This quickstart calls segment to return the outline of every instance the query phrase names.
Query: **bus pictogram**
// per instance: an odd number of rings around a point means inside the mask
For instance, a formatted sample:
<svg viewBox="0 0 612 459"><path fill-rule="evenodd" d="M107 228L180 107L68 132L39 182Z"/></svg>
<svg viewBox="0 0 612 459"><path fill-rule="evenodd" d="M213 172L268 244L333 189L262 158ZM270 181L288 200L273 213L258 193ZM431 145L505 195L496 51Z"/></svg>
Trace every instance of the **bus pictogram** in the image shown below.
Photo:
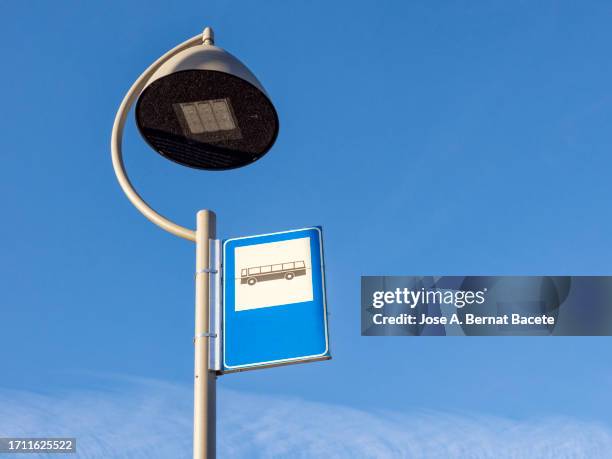
<svg viewBox="0 0 612 459"><path fill-rule="evenodd" d="M285 263L258 266L241 269L241 284L255 285L258 282L283 279L290 280L297 276L301 276L306 274L306 268L304 260Z"/></svg>

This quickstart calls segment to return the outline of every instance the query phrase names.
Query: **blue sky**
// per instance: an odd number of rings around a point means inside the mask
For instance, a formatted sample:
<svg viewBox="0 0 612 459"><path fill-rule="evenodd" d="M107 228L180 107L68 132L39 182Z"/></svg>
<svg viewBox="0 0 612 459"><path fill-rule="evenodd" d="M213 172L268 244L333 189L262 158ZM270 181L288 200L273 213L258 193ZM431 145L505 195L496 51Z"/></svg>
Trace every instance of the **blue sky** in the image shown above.
<svg viewBox="0 0 612 459"><path fill-rule="evenodd" d="M143 144L130 117L125 143L126 165L137 188L158 210L185 225L194 226L196 210L209 207L218 213L218 234L224 238L318 225L324 228L333 361L224 376L218 384L229 407L233 396L256 399L251 415L289 399L320 408L319 416L331 407L380 414L381 423L398 415L405 421L429 412L445 426L445 419L490 419L550 436L555 428L545 420L566 420L574 437L592 438L595 424L612 445L612 377L607 338L381 338L360 336L359 287L360 275L575 274L610 274L612 219L610 212L612 119L611 6L606 2L378 2L29 2L4 2L0 7L0 35L6 70L0 73L2 128L0 263L0 389L4 400L44 400L40 406L74 406L53 404L87 395L93 400L112 392L107 405L120 413L122 380L136 378L171 387L184 398L192 379L194 246L154 227L129 204L117 186L110 162L109 139L113 116L126 90L145 67L167 49L213 25L218 44L241 58L262 81L277 106L281 122L278 141L270 153L249 168L219 173L190 170L164 160ZM1 405L3 430L22 410L18 402ZM364 447L340 450L337 457L377 457ZM180 454L189 456L190 413L177 413L188 432ZM228 429L244 429L251 418L246 407L244 417L225 421ZM97 419L96 435L103 438L114 418ZM471 447L483 457L495 447L474 441ZM250 457L252 453L227 449L227 456ZM150 392L150 400L170 396L161 390ZM292 457L282 449L270 455Z"/></svg>

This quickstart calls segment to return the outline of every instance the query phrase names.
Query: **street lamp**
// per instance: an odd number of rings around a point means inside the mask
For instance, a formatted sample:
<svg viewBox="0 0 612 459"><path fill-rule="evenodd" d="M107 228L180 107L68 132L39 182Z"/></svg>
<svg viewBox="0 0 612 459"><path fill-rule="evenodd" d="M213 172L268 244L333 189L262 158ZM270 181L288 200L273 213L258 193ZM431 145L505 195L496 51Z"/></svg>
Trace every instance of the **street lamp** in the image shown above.
<svg viewBox="0 0 612 459"><path fill-rule="evenodd" d="M258 159L268 151L276 139L278 128L278 119L275 109L258 80L239 60L222 49L213 45L212 32L207 28L204 44L187 49L166 60L152 75L139 97L136 107L136 121L141 133L154 150L167 158L187 166L210 170L229 169L244 166Z"/></svg>
<svg viewBox="0 0 612 459"><path fill-rule="evenodd" d="M214 211L199 210L195 231L172 222L149 206L135 190L125 171L122 155L123 129L130 109L137 99L135 112L138 129L149 145L162 156L185 166L209 170L225 170L247 165L262 157L273 145L277 136L279 125L277 112L261 84L245 65L228 52L214 45L213 30L207 27L202 34L191 38L169 51L148 67L134 83L125 96L115 117L111 139L112 162L119 184L130 201L145 217L168 232L196 243L196 270L194 406L193 458L198 459L215 457L216 415L216 373L208 367L209 340L216 338L210 331L209 276L214 273L210 265L210 240L216 237L216 224Z"/></svg>

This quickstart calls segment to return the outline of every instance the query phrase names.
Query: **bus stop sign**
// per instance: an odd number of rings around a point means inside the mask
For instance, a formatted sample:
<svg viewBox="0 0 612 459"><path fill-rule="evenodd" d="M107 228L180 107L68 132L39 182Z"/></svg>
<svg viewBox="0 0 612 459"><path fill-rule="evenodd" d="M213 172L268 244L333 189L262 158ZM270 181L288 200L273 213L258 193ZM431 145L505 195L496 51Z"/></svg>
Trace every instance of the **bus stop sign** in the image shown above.
<svg viewBox="0 0 612 459"><path fill-rule="evenodd" d="M322 237L321 228L315 227L304 229L224 240L223 249L223 328L222 373L330 358L326 308Z"/></svg>

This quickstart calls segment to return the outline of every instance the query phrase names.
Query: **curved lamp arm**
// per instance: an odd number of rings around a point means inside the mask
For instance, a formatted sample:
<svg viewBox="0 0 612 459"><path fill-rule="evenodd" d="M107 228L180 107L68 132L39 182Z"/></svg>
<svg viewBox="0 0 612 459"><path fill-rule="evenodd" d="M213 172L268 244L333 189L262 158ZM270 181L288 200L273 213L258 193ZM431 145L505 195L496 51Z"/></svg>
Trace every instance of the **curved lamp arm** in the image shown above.
<svg viewBox="0 0 612 459"><path fill-rule="evenodd" d="M134 206L148 219L163 229L175 235L194 242L196 238L195 231L184 227L171 221L157 212L145 202L132 185L126 173L123 161L122 148L123 131L127 116L134 102L140 94L149 79L158 68L167 60L176 54L186 49L203 43L208 38L206 29L204 35L200 34L185 41L166 53L147 68L133 84L125 96L119 108L114 121L111 139L112 164L118 181L123 191Z"/></svg>

